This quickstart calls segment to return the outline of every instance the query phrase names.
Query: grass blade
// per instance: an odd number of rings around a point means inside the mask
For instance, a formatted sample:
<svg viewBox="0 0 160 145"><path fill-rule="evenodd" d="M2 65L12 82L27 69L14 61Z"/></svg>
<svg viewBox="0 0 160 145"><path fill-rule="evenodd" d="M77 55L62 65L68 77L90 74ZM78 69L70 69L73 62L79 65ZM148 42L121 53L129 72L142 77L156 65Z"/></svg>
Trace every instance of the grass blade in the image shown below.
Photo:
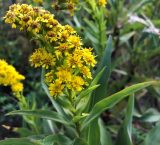
<svg viewBox="0 0 160 145"><path fill-rule="evenodd" d="M8 115L22 115L26 116L25 115L29 116L33 116L37 117L51 120L67 125L71 125L71 121L65 120L65 118L61 115L54 111L44 110L31 110L33 111L27 110L16 110L18 111L13 111L7 114Z"/></svg>

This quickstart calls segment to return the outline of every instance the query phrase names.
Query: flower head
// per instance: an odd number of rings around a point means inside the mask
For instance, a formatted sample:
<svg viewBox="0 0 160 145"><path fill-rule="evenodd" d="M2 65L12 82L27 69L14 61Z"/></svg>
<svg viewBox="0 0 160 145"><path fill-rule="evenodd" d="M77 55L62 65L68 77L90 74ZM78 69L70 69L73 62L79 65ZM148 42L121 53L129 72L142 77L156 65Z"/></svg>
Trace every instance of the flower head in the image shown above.
<svg viewBox="0 0 160 145"><path fill-rule="evenodd" d="M85 82L82 78L83 77L77 76L73 76L73 78L71 84L71 89L74 91L81 91L83 88L83 84L84 86Z"/></svg>
<svg viewBox="0 0 160 145"><path fill-rule="evenodd" d="M98 4L101 6L105 7L107 3L107 0L98 0Z"/></svg>
<svg viewBox="0 0 160 145"><path fill-rule="evenodd" d="M0 59L0 85L9 86L10 86L13 92L19 92L23 91L23 83L22 85L21 80L23 80L26 78L23 75L19 74L13 66L8 64L5 60Z"/></svg>
<svg viewBox="0 0 160 145"><path fill-rule="evenodd" d="M38 48L40 49L36 49L36 50L31 56L29 60L30 61L32 66L39 67L43 67L47 69L50 67L48 66L54 66L55 62L55 58L53 54L49 53L44 49L42 48Z"/></svg>
<svg viewBox="0 0 160 145"><path fill-rule="evenodd" d="M62 94L64 87L65 86L61 83L63 82L61 81L57 79L57 80L49 85L49 89L50 93L52 96L56 96Z"/></svg>

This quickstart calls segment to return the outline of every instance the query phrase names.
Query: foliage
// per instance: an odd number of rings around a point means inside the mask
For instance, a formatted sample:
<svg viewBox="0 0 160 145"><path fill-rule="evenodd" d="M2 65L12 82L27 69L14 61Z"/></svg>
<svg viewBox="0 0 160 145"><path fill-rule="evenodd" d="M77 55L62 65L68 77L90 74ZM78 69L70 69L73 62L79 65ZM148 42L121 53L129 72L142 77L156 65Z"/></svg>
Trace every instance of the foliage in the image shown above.
<svg viewBox="0 0 160 145"><path fill-rule="evenodd" d="M159 109L159 97L160 93L159 84L159 33L159 11L160 2L155 0L144 0L140 1L136 0L107 0L63 1L56 1L53 3L49 0L45 1L27 0L20 3L30 3L31 5L24 4L12 5L4 18L7 23L11 24L12 28L17 28L13 31L5 24L2 18L1 21L3 30L1 36L4 41L0 46L2 52L0 58L6 59L18 69L26 78L24 85L24 92L19 94L21 99L18 98L14 100L20 110L12 105L9 108L4 102L13 98L9 88L1 89L1 94L0 103L3 104L2 108L6 108L7 118L17 115L21 115L23 119L21 127L12 129L19 134L19 138L14 138L3 140L0 143L6 145L14 144L39 145L49 145L53 144L60 145L133 145L159 145L159 139L157 135L159 133L159 122L160 118ZM38 69L31 68L28 63L28 55L34 48L40 48L35 50L29 58L30 64ZM15 32L19 34L15 35L16 40L9 39ZM27 55L26 60L20 55ZM35 6L44 6L40 8L35 8ZM7 9L3 9L3 17L6 10ZM1 121L6 122L4 116ZM0 1L3 6L6 2ZM25 38L27 37L31 40L30 42ZM18 46L22 39L22 45ZM54 13L55 17L50 13ZM7 38L5 33L8 33Z"/></svg>

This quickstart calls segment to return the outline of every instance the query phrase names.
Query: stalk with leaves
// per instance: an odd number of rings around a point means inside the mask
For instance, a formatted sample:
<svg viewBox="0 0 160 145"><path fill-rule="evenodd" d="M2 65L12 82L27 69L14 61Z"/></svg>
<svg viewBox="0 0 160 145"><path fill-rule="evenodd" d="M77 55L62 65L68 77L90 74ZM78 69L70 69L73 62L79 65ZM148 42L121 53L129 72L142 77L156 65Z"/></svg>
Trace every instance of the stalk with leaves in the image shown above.
<svg viewBox="0 0 160 145"><path fill-rule="evenodd" d="M29 60L32 66L42 69L41 76L41 83L43 88L51 102L53 107L51 110L38 109L34 110L26 110L24 109L8 113L8 115L15 115L32 116L54 121L63 125L64 129L63 133L59 132L48 136L44 136L39 139L37 139L30 137L26 138L8 139L0 142L1 145L7 145L12 144L16 145L20 144L35 145L49 145L53 144L64 145L108 145L112 145L112 141L108 134L107 130L104 129L104 125L99 116L106 110L111 108L125 98L129 97L129 100L125 120L118 136L119 141L116 142L120 145L132 145L131 132L131 127L135 92L152 85L157 85L158 81L153 81L141 83L128 87L110 96L104 96L107 94L99 91L107 89L103 85L99 84L99 80L103 81L103 77L107 77L106 70L106 66L108 70L109 67L105 60L110 60L111 54L112 40L110 36L105 49L100 35L101 48L105 50L105 54L109 53L109 55L104 55L101 60L96 70L94 68L97 62L92 48L86 48L84 47L81 39L73 28L68 25L61 25L50 12L40 7L35 7L25 4L15 4L10 7L4 18L6 23L9 23L13 28L17 28L30 34L35 41L39 44L39 48L30 56ZM98 51L100 57L102 55L101 50ZM103 31L100 24L100 31ZM126 141L122 139L126 136ZM100 90L95 90L100 87Z"/></svg>

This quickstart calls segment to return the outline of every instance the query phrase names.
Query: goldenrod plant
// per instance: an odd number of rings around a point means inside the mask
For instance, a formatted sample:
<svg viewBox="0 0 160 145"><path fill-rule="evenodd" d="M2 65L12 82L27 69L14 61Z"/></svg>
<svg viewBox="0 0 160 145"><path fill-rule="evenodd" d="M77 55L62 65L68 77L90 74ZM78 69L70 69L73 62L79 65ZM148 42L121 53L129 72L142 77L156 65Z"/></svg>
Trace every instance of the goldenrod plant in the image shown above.
<svg viewBox="0 0 160 145"><path fill-rule="evenodd" d="M77 33L71 25L63 25L56 19L55 19L53 14L41 7L36 7L26 4L12 4L4 17L4 22L10 24L12 28L29 33L32 39L37 42L38 47L29 58L30 65L41 70L41 84L52 105L52 108L42 109L19 108L22 109L8 113L8 115L22 115L28 122L37 127L34 121L35 118L40 118L52 121L63 126L63 131L59 129L52 134L39 134L36 136L30 136L23 138L13 138L0 141L0 145L55 145L113 145L111 137L102 120L100 116L103 112L112 108L124 99L128 99L128 104L126 109L125 118L114 143L116 145L133 145L132 137L132 120L134 108L134 97L136 96L136 92L150 86L159 86L159 81L154 80L133 85L125 88L117 93L110 95L106 93L107 86L105 85L108 80L111 67L110 63L112 48L112 40L111 35L108 39L107 43L101 40L102 36L98 37L101 43L97 46L95 42L96 49L88 48L84 46L82 39ZM11 86L14 92L21 91L20 95L23 96L22 91L22 83L20 87L20 81L25 78L19 74L2 59L2 64L6 66L7 69L11 69L10 75L16 76L15 81L11 77L11 81L5 83L9 78L4 75L1 75L5 69L0 65L0 85L7 85ZM97 13L100 8L103 12L107 1L100 0L93 3L89 1L87 2ZM100 31L105 30L104 21L103 26L99 25ZM104 15L99 20L99 24L104 19ZM98 15L95 14L96 18L98 19ZM21 104L21 99L18 100ZM104 38L106 39L104 32Z"/></svg>
<svg viewBox="0 0 160 145"><path fill-rule="evenodd" d="M24 81L25 77L23 75L19 74L13 66L8 64L5 60L0 59L0 85L7 87L8 86L10 87L13 94L16 98L18 101L19 108L22 110L27 109L31 109L31 108L28 102L24 96L23 95L23 91L24 87L22 81ZM38 133L38 127L36 127L36 122L34 117L24 117L24 119L29 125L31 129L37 133Z"/></svg>

